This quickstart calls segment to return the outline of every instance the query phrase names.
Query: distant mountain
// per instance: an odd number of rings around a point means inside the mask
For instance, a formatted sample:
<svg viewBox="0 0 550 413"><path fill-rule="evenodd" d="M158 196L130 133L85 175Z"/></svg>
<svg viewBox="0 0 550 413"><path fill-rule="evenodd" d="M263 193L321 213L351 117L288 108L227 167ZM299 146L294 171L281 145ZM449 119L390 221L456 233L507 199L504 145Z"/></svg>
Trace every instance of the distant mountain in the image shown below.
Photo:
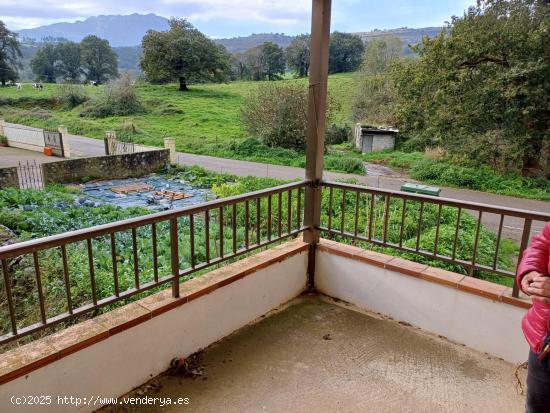
<svg viewBox="0 0 550 413"><path fill-rule="evenodd" d="M252 34L248 36L230 38L212 39L217 43L222 45L231 53L237 53L242 52L260 45L266 42L271 42L285 48L291 43L295 36L291 36L280 33L263 33L259 34Z"/></svg>
<svg viewBox="0 0 550 413"><path fill-rule="evenodd" d="M103 15L92 17L72 23L58 23L31 29L19 30L22 41L23 63L24 68L21 74L23 79L32 79L33 75L30 69L30 61L35 52L45 42L57 42L65 40L80 41L86 36L92 34L108 40L119 57L119 69L136 74L140 73L139 62L142 52L140 45L143 36L149 30L166 31L169 27L169 20L151 13L146 15L135 14L127 15ZM243 52L249 49L260 45L268 41L285 48L291 43L294 37L280 33L261 33L240 37L213 39L216 43L223 45L231 53ZM403 54L407 55L412 53L408 45L420 42L423 36L434 37L442 30L438 27L428 27L424 28L403 28L354 33L361 37L365 44L377 38L391 35L399 37L403 43Z"/></svg>
<svg viewBox="0 0 550 413"><path fill-rule="evenodd" d="M401 28L386 30L375 30L367 32L361 32L353 33L360 37L366 43L375 39L383 37L392 36L398 37L403 43L404 54L408 54L412 53L408 45L413 45L421 42L423 36L434 37L441 32L442 28L440 27L412 28L408 28Z"/></svg>
<svg viewBox="0 0 550 413"><path fill-rule="evenodd" d="M103 15L90 17L82 21L77 21L73 23L57 23L32 29L19 30L20 37L34 39L38 41L48 38L65 38L72 41L79 41L88 35L94 35L108 40L111 46L132 46L139 45L145 33L150 29L159 31L163 31L169 29L168 19L152 14L141 15L136 13L129 15Z"/></svg>

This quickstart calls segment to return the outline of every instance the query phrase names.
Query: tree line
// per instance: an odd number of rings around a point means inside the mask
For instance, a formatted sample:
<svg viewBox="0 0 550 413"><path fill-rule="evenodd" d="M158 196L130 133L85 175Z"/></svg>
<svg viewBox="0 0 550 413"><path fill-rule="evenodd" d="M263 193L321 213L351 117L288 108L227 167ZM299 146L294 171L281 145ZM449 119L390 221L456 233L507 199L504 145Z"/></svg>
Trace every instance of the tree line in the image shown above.
<svg viewBox="0 0 550 413"><path fill-rule="evenodd" d="M285 50L274 42L266 42L241 53L229 54L226 49L208 38L184 19L171 19L169 31L148 31L144 37L141 45L143 52L140 62L140 66L147 80L153 83L180 82L180 90L187 90L188 83L209 81L218 82L232 80L277 80L283 77L286 72L291 72L297 77L307 76L309 68L309 57L310 39L309 35L298 35ZM37 51L29 63L36 80L52 83L60 80L66 82L77 83L83 80L103 83L117 76L117 56L106 40L93 36L88 36L79 43L71 42L64 39L49 39ZM336 73L356 70L362 59L364 44L358 36L334 31L330 39L330 73ZM17 80L21 56L20 45L16 34L8 30L0 20L0 39L4 49L0 49L0 79L3 83Z"/></svg>
<svg viewBox="0 0 550 413"><path fill-rule="evenodd" d="M38 80L54 84L58 79L71 83L78 83L83 79L87 81L92 81L99 84L118 77L118 67L117 56L110 46L108 41L95 36L91 35L86 37L79 43L73 42L47 43L38 50L32 59L30 64L33 72Z"/></svg>
<svg viewBox="0 0 550 413"><path fill-rule="evenodd" d="M95 36L91 35L86 37L79 43L67 41L60 39L46 43L36 52L30 63L33 72L37 81L41 81L49 83L54 83L59 80L70 83L78 83L83 80L95 82L99 84L118 77L118 67L117 56L110 46L108 41ZM22 55L19 41L16 34L8 30L4 23L0 20L0 83L5 86L8 81L14 82L18 80L18 72L21 67L21 59Z"/></svg>

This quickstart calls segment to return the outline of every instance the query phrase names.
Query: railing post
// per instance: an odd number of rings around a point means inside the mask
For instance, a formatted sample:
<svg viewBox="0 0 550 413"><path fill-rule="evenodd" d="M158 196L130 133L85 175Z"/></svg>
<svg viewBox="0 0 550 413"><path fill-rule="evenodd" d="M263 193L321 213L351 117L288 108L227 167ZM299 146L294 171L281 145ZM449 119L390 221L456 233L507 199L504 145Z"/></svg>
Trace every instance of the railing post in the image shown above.
<svg viewBox="0 0 550 413"><path fill-rule="evenodd" d="M114 131L106 131L105 134L105 140L104 138L105 146L105 154L108 155L116 155L117 153L115 146L116 144L116 132Z"/></svg>
<svg viewBox="0 0 550 413"><path fill-rule="evenodd" d="M175 298L179 298L180 294L179 289L179 250L178 233L178 229L177 218L172 218L170 221L170 234L171 256L171 264L172 274L174 278L172 281L172 296Z"/></svg>
<svg viewBox="0 0 550 413"><path fill-rule="evenodd" d="M61 135L61 144L63 152L63 157L66 158L70 158L71 156L71 144L69 135L67 127L63 125L59 125L58 130L58 131Z"/></svg>
<svg viewBox="0 0 550 413"><path fill-rule="evenodd" d="M518 258L517 266L519 266L523 253L527 247L530 237L531 230L532 220L527 217L524 221L524 225ZM514 280L513 286L512 297L519 297L519 287Z"/></svg>
<svg viewBox="0 0 550 413"><path fill-rule="evenodd" d="M306 179L311 183L305 190L304 219L304 225L310 229L304 233L304 241L310 244L308 263L308 285L309 289L314 289L315 257L315 248L319 240L319 235L321 200L321 183L323 171L323 162L327 96L328 64L331 11L331 0L312 0L312 15L308 104L308 120L306 158Z"/></svg>
<svg viewBox="0 0 550 413"><path fill-rule="evenodd" d="M165 138L164 139L164 147L165 149L169 149L169 155L170 163L171 165L175 165L178 163L177 162L176 142L175 138L167 137Z"/></svg>

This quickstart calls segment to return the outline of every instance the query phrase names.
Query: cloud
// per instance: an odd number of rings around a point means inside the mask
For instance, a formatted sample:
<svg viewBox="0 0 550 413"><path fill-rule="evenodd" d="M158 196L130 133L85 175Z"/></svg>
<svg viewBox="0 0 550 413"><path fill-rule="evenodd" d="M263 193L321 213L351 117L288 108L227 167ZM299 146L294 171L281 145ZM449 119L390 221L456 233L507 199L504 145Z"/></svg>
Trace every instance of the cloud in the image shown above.
<svg viewBox="0 0 550 413"><path fill-rule="evenodd" d="M2 11L2 19L11 25L13 29L30 28L34 25L42 25L60 21L71 21L82 20L89 16L113 14L152 13L167 17L177 16L186 18L193 22L210 22L220 19L243 23L265 23L285 25L308 23L311 5L309 0L244 0L236 2L229 0L158 0L154 2L143 0L94 0L67 1L55 0L41 0L39 4L34 3L21 4L21 0L0 0L0 7Z"/></svg>
<svg viewBox="0 0 550 413"><path fill-rule="evenodd" d="M282 32L293 34L310 31L311 0L71 0L4 0L0 0L1 19L13 30L30 28L62 21L82 20L90 16L115 14L152 13L166 17L178 17L185 18L207 34L214 37L222 37L244 35L254 32ZM430 25L441 25L454 14L461 14L466 7L476 0L392 0L391 4L386 0L333 0L332 8L333 12L332 29L343 31L367 31L375 28L418 27Z"/></svg>

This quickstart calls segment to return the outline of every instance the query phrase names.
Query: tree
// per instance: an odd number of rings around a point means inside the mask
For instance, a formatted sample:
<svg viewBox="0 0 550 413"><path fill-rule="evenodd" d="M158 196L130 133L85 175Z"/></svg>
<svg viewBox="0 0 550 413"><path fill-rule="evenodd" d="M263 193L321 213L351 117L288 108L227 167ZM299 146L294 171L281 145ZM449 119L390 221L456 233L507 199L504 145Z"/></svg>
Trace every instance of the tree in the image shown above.
<svg viewBox="0 0 550 413"><path fill-rule="evenodd" d="M231 70L231 80L245 80L250 79L250 71L247 65L246 60L246 55L243 53L233 53L230 58Z"/></svg>
<svg viewBox="0 0 550 413"><path fill-rule="evenodd" d="M170 31L161 32L149 30L142 40L143 55L140 64L148 80L152 82L162 83L175 80L179 80L179 91L188 91L187 81L211 81L218 82L225 81L230 70L229 55L223 46L218 45L208 38L184 19L170 19Z"/></svg>
<svg viewBox="0 0 550 413"><path fill-rule="evenodd" d="M271 42L264 42L261 48L261 60L263 68L263 73L265 77L269 80L276 80L280 79L282 74L284 74L286 68L283 49L279 46Z"/></svg>
<svg viewBox="0 0 550 413"><path fill-rule="evenodd" d="M117 56L110 46L108 41L93 35L89 35L82 40L80 44L80 55L82 68L87 80L99 83L103 83L118 76L118 71Z"/></svg>
<svg viewBox="0 0 550 413"><path fill-rule="evenodd" d="M361 63L364 50L364 45L360 37L353 34L337 32L333 32L330 37L329 52L329 73L349 72L357 69Z"/></svg>
<svg viewBox="0 0 550 413"><path fill-rule="evenodd" d="M245 52L245 63L248 69L249 75L251 80L258 81L264 79L264 66L262 54L262 46L259 46L249 49Z"/></svg>
<svg viewBox="0 0 550 413"><path fill-rule="evenodd" d="M55 45L51 43L46 43L38 50L30 62L31 68L37 80L55 84L58 73L56 66L57 56L57 50Z"/></svg>
<svg viewBox="0 0 550 413"><path fill-rule="evenodd" d="M367 44L361 68L363 72L369 75L378 75L386 73L388 68L391 63L400 57L403 49L403 45L401 40L394 36L388 36L373 40Z"/></svg>
<svg viewBox="0 0 550 413"><path fill-rule="evenodd" d="M416 49L419 58L395 66L392 77L397 92L394 111L402 131L425 144L442 146L458 158L491 165L494 169L507 173L515 171L525 174L541 174L550 177L550 84L550 4L543 0L483 0L460 17L455 17L445 31L433 39L425 39Z"/></svg>
<svg viewBox="0 0 550 413"><path fill-rule="evenodd" d="M57 45L56 49L58 61L57 60L56 66L59 75L62 76L65 81L72 83L77 83L79 80L82 73L80 51L80 44L73 42L65 42Z"/></svg>
<svg viewBox="0 0 550 413"><path fill-rule="evenodd" d="M286 62L288 67L295 72L298 77L303 77L308 76L310 56L310 35L298 35L286 49Z"/></svg>
<svg viewBox="0 0 550 413"><path fill-rule="evenodd" d="M16 33L9 31L4 24L0 19L0 81L3 87L7 81L16 81L18 77L18 69L21 68L20 59L22 55Z"/></svg>

